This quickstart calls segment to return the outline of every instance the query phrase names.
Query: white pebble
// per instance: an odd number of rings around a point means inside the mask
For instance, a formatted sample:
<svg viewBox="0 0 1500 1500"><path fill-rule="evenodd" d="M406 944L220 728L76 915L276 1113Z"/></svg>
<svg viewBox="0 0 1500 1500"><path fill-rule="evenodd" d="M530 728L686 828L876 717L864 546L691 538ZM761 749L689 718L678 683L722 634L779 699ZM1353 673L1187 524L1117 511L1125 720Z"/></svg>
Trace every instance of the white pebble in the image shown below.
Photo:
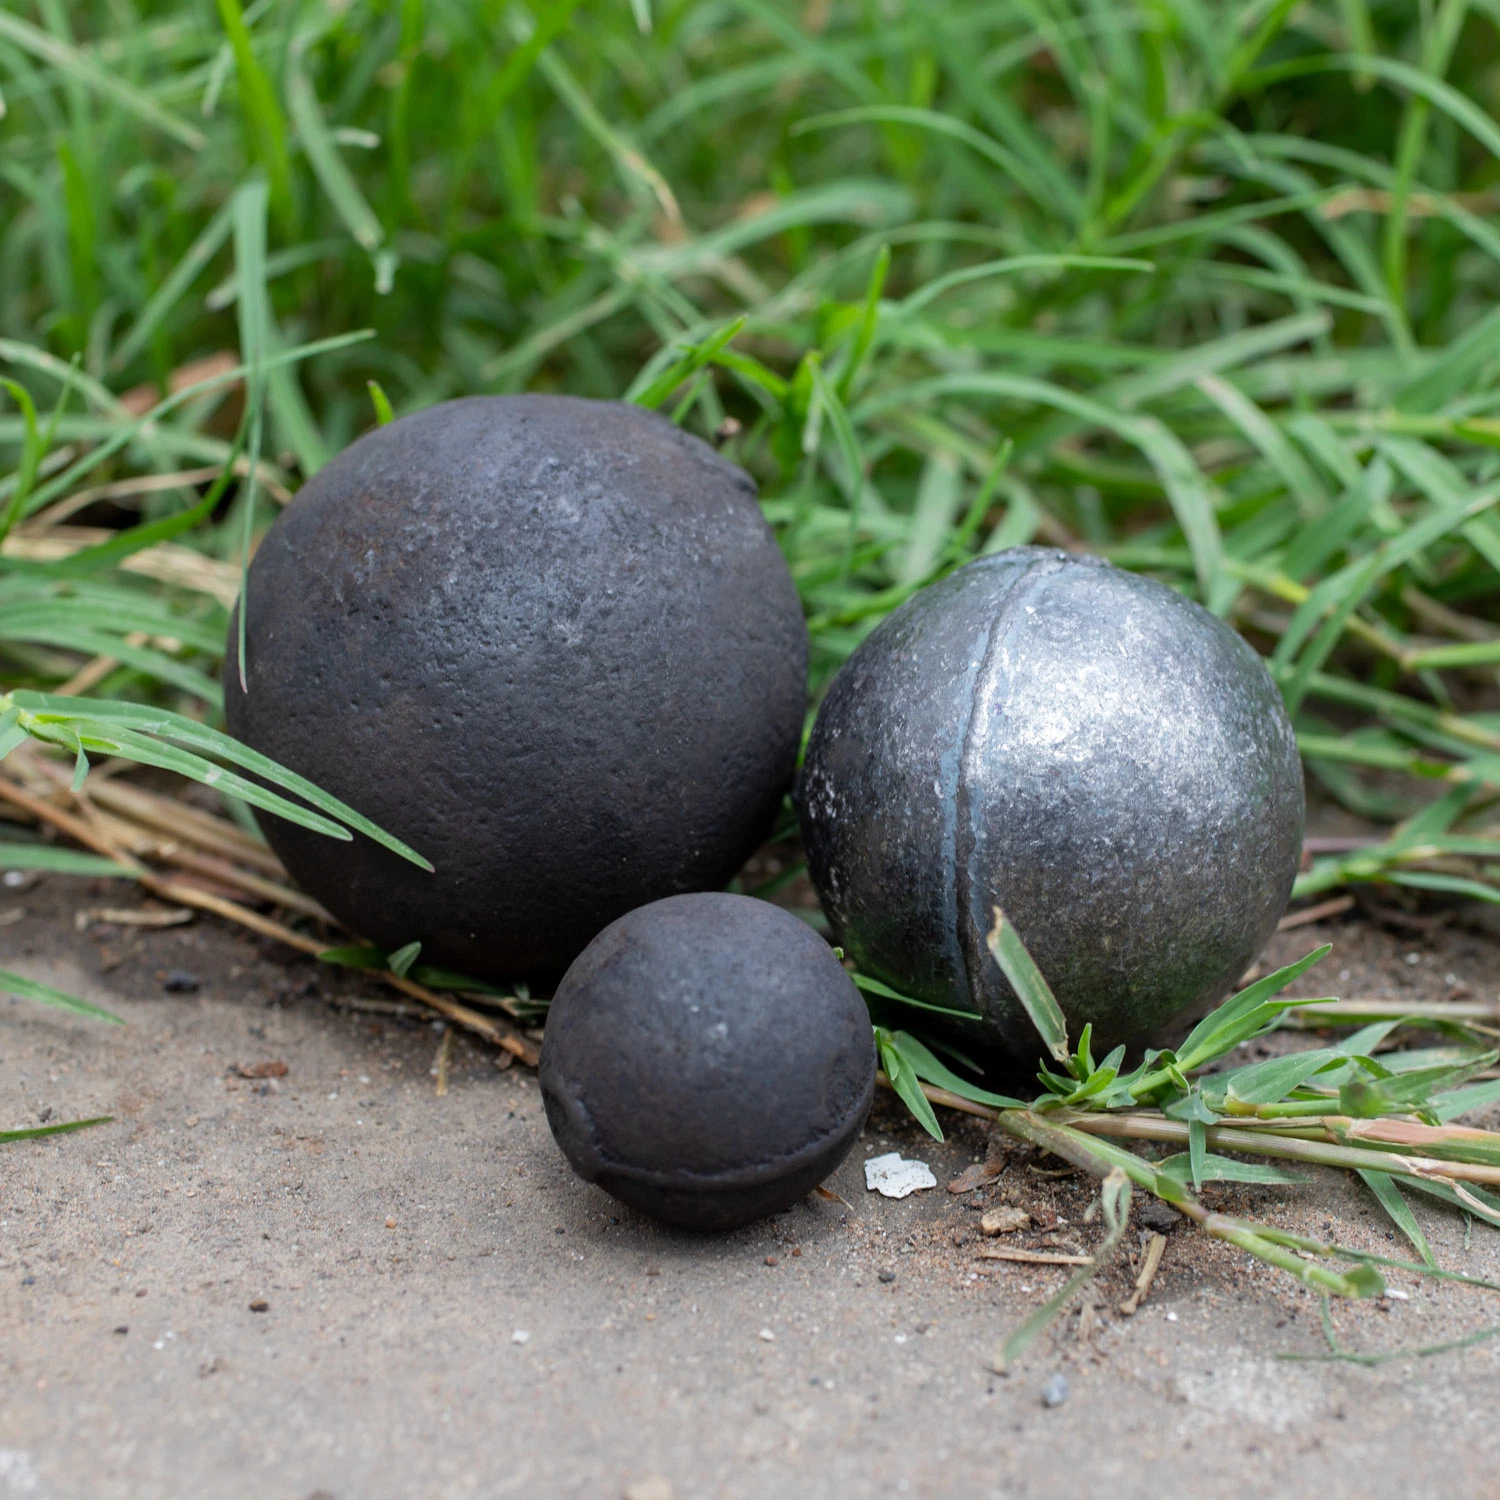
<svg viewBox="0 0 1500 1500"><path fill-rule="evenodd" d="M877 1191L888 1198L901 1199L915 1192L937 1187L937 1181L929 1166L923 1161L903 1159L897 1151L867 1160L864 1164L867 1191Z"/></svg>

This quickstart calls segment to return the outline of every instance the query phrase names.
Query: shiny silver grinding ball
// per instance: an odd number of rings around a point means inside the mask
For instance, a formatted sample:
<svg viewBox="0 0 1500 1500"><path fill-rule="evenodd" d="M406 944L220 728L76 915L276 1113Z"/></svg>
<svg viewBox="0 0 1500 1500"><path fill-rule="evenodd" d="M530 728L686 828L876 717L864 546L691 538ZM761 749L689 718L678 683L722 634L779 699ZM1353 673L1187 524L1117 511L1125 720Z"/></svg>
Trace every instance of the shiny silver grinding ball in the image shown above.
<svg viewBox="0 0 1500 1500"><path fill-rule="evenodd" d="M910 599L866 639L838 674L818 712L797 796L812 878L838 939L865 972L920 1000L972 1013L984 1036L1025 1062L1039 1056L1039 1038L985 945L996 905L1003 908L1057 995L1074 1038L1091 1021L1097 1043L1139 1040L1182 1013L1221 999L1257 956L1285 908L1299 860L1305 799L1299 755L1279 693L1259 657L1230 627L1170 588L1091 558L1028 546L979 559Z"/></svg>

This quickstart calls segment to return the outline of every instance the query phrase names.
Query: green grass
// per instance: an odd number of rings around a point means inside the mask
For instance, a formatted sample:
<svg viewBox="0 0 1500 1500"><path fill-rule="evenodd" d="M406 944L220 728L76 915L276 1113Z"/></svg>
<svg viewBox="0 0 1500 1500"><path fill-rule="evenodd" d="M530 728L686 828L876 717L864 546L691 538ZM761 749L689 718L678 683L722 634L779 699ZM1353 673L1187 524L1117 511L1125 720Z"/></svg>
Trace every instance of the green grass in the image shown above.
<svg viewBox="0 0 1500 1500"><path fill-rule="evenodd" d="M1493 4L1169 0L1125 8L1092 0L607 3L316 5L34 1L0 14L0 362L17 386L0 418L1 527L91 484L250 458L252 478L206 518L197 488L156 490L135 502L160 539L192 516L191 544L231 564L274 511L266 488L292 487L378 417L461 393L532 388L641 399L706 435L737 422L723 448L755 472L814 627L815 689L909 591L975 553L1031 539L1087 547L1169 580L1235 621L1272 659L1321 790L1364 817L1408 826L1386 847L1318 861L1303 890L1373 879L1495 898L1500 842L1488 833L1500 778L1500 599L1500 229L1500 50ZM0 673L21 687L54 687L92 653L120 661L96 693L217 708L221 600L141 585L102 556L63 579L7 565L0 583ZM175 371L223 350L245 369L168 395ZM165 400L147 419L119 397L144 387Z"/></svg>

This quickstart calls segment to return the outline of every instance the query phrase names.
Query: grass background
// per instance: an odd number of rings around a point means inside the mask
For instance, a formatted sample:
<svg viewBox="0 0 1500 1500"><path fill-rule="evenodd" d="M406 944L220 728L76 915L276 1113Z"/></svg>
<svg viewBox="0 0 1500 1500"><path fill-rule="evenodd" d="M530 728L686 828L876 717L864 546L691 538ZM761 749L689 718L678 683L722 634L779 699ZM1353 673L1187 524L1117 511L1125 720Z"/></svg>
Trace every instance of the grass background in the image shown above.
<svg viewBox="0 0 1500 1500"><path fill-rule="evenodd" d="M302 479L377 418L369 382L399 411L472 391L557 390L655 403L754 471L813 626L815 694L867 631L912 590L975 553L1033 540L1094 550L1174 583L1233 621L1267 654L1294 714L1311 776L1331 799L1395 830L1381 845L1325 854L1302 878L1306 895L1355 879L1499 899L1500 437L1500 57L1497 0L551 0L348 0L11 0L0 16L0 372L10 378L0 439L0 685L174 704L215 722L220 643L246 541Z"/></svg>

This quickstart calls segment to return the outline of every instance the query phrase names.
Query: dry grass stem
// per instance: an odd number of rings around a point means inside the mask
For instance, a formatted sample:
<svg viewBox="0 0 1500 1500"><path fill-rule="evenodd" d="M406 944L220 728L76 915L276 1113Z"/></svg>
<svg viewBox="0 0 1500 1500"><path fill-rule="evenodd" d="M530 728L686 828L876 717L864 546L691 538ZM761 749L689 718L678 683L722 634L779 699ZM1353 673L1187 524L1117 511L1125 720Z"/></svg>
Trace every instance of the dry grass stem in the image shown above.
<svg viewBox="0 0 1500 1500"><path fill-rule="evenodd" d="M1321 1030L1332 1024L1407 1018L1447 1020L1465 1024L1473 1022L1500 1022L1500 1002L1441 1001L1432 1002L1379 999L1339 999L1302 1007L1287 1013L1281 1025L1298 1029Z"/></svg>
<svg viewBox="0 0 1500 1500"><path fill-rule="evenodd" d="M1309 1139L1287 1131L1269 1132L1259 1128L1259 1121L1254 1129L1224 1124L1206 1127L1207 1145L1246 1154L1274 1156L1281 1159L1360 1170L1403 1173L1426 1178L1500 1185L1500 1167L1340 1145L1335 1136L1322 1131L1323 1139ZM1123 1138L1189 1146L1189 1125L1150 1114L1087 1114L1059 1109L1051 1119L1088 1135ZM1362 1123L1390 1125L1393 1121Z"/></svg>
<svg viewBox="0 0 1500 1500"><path fill-rule="evenodd" d="M155 909L98 907L79 910L75 916L75 925L80 931L93 923L106 923L122 926L156 929L185 925L194 919L193 911L185 907Z"/></svg>
<svg viewBox="0 0 1500 1500"><path fill-rule="evenodd" d="M141 830L92 806L93 797L161 826L171 813L177 821L172 831L264 856L265 852L237 829L208 815L119 782L89 780L89 796L74 796L59 780L60 763L43 755L21 756L19 752L11 757L39 790L27 788L0 771L0 799L54 828L88 850L114 860L147 891L161 899L215 915L314 957L329 949L330 942L300 932L196 881L193 874L202 873L260 898L305 910L310 906L320 919L336 926L316 903L275 883L152 837L141 848L194 873L178 877L151 870L131 849ZM367 971L421 1004L429 1014L443 1017L497 1045L531 1067L540 1060L536 1044L508 1022L478 1012L391 971ZM76 812L59 806L53 797L73 796Z"/></svg>
<svg viewBox="0 0 1500 1500"><path fill-rule="evenodd" d="M63 498L29 518L22 529L24 534L34 535L47 531L91 504L101 500L116 500L192 487L212 482L221 473L221 467L214 465L158 475L132 477L87 487ZM257 469L257 486L283 506L291 500L291 492L279 478L279 471L263 463ZM241 455L235 462L234 473L245 478L250 472L249 460Z"/></svg>
<svg viewBox="0 0 1500 1500"><path fill-rule="evenodd" d="M984 1247L976 1252L976 1259L1005 1261L1029 1264L1058 1265L1094 1265L1093 1257L1056 1251L1036 1251L1004 1245Z"/></svg>
<svg viewBox="0 0 1500 1500"><path fill-rule="evenodd" d="M97 655L86 663L55 691L61 696L77 696L85 694L118 666L118 658L106 655ZM147 643L148 638L144 632L137 631L126 635L125 640L128 645L139 647Z"/></svg>
<svg viewBox="0 0 1500 1500"><path fill-rule="evenodd" d="M1305 925L1310 925L1352 909L1355 904L1354 898L1348 894L1338 896L1304 909L1286 914L1278 923L1277 931L1289 931Z"/></svg>
<svg viewBox="0 0 1500 1500"><path fill-rule="evenodd" d="M239 566L215 560L184 545L163 541L124 558L119 565L122 570L214 598L227 609L232 607L238 596L241 574ZM19 527L0 543L0 556L39 562L56 561L117 537L120 533L104 528L56 526L41 534Z"/></svg>
<svg viewBox="0 0 1500 1500"><path fill-rule="evenodd" d="M1153 1231L1132 1294L1119 1307L1119 1313L1123 1316L1132 1317L1151 1290L1167 1241L1164 1235Z"/></svg>

